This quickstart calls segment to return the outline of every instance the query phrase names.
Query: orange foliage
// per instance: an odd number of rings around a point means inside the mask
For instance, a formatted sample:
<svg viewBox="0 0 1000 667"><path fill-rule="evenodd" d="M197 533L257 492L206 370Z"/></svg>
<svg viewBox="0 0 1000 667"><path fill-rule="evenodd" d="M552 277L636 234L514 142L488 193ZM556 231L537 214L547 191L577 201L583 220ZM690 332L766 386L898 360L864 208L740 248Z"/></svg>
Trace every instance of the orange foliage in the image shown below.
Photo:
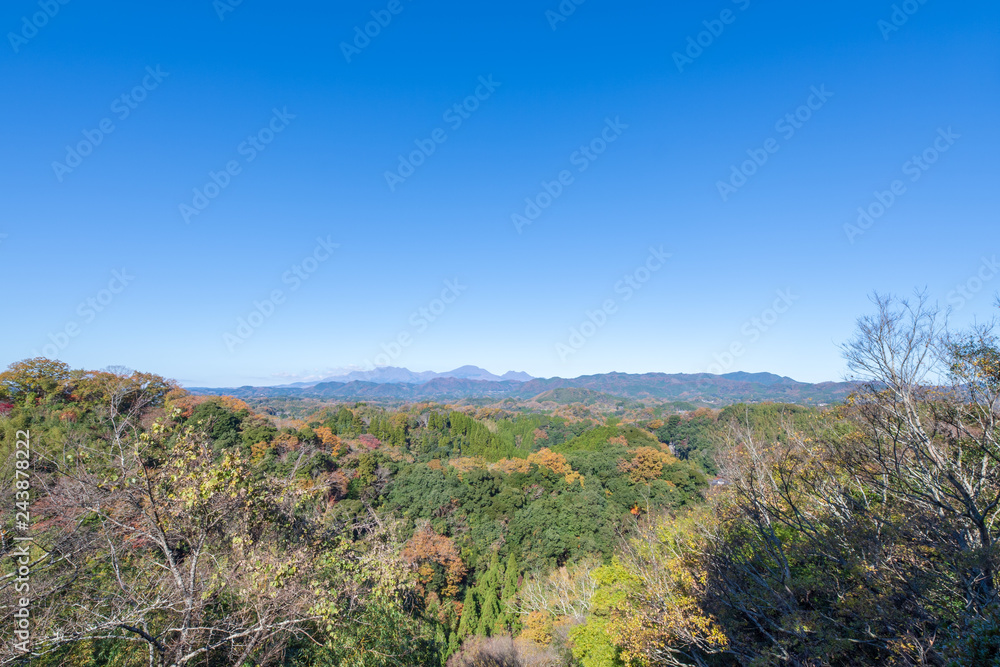
<svg viewBox="0 0 1000 667"><path fill-rule="evenodd" d="M450 538L436 534L430 526L426 525L418 530L404 546L401 556L417 573L421 588L426 587L433 579L434 571L430 563L437 563L445 569L446 585L440 590L443 596L453 596L458 593L460 584L466 574L467 570L459 555L458 549Z"/></svg>
<svg viewBox="0 0 1000 667"><path fill-rule="evenodd" d="M314 428L314 432L324 446L329 448L331 452L335 457L341 454L341 449L343 444L337 435L335 435L329 427L321 427Z"/></svg>
<svg viewBox="0 0 1000 667"><path fill-rule="evenodd" d="M280 434L274 439L273 444L280 452L291 451L295 451L300 447L300 442L297 436L293 434Z"/></svg>
<svg viewBox="0 0 1000 667"><path fill-rule="evenodd" d="M629 443L628 443L627 439L623 436L616 436L609 439L609 444L617 444L622 446L627 447Z"/></svg>
<svg viewBox="0 0 1000 667"><path fill-rule="evenodd" d="M220 404L233 412L237 412L241 410L245 410L251 415L255 413L246 402L240 399L230 396L221 396L219 400Z"/></svg>
<svg viewBox="0 0 1000 667"><path fill-rule="evenodd" d="M546 468L560 475L565 475L564 479L567 484L573 484L579 482L582 487L584 483L583 476L572 469L565 457L561 454L553 452L549 448L544 448L528 456L527 462Z"/></svg>
<svg viewBox="0 0 1000 667"><path fill-rule="evenodd" d="M200 404L208 401L210 398L206 396L194 396L182 390L174 390L167 393L166 400L169 411L171 412L176 408L181 410L180 417L187 418L193 414L193 410Z"/></svg>

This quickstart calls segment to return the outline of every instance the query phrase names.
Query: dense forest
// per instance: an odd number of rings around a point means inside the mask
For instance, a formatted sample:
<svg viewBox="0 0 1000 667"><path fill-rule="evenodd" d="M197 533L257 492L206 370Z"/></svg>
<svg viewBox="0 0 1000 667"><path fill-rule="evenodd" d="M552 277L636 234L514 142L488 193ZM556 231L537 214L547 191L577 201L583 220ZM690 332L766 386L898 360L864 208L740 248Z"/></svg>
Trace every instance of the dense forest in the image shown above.
<svg viewBox="0 0 1000 667"><path fill-rule="evenodd" d="M545 410L505 402L381 404L316 401L290 409L228 396L193 395L164 377L119 367L87 372L44 358L21 360L0 374L0 518L0 601L4 639L0 664L65 665L509 666L740 665L1000 665L995 536L1000 500L1000 348L989 327L950 334L929 304L879 300L877 313L859 321L857 336L843 348L858 383L845 403L823 408L762 402L711 409L664 402L564 403Z"/></svg>

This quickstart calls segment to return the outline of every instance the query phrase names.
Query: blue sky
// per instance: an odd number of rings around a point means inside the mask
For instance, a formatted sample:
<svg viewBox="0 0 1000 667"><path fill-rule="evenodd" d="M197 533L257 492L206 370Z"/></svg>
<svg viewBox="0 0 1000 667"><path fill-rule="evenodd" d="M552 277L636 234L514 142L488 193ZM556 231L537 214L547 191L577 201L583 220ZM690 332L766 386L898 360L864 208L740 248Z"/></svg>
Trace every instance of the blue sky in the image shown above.
<svg viewBox="0 0 1000 667"><path fill-rule="evenodd" d="M275 384L378 363L442 371L464 364L564 377L600 372L770 371L814 382L844 375L838 345L849 337L873 290L906 293L923 286L963 324L992 317L996 291L1000 70L1000 8L992 2L848 2L811 4L749 0L676 3L537 0L490 3L354 0L339 3L187 0L147 7L145 3L11 0L0 9L2 103L0 274L7 287L0 309L0 365L42 353L88 369L119 363L198 385ZM858 227L859 207L880 215Z"/></svg>

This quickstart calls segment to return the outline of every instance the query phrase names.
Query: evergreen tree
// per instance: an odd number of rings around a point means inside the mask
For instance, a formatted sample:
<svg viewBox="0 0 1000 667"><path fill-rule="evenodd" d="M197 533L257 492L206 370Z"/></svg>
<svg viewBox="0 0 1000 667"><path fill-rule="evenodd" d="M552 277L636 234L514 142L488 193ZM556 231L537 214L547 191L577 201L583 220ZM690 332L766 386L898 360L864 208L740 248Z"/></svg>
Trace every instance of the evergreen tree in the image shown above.
<svg viewBox="0 0 1000 667"><path fill-rule="evenodd" d="M479 624L479 618L477 608L477 593L475 588L470 587L467 590L463 605L463 610L456 635L457 640L460 641L464 639L468 636L475 633Z"/></svg>
<svg viewBox="0 0 1000 667"><path fill-rule="evenodd" d="M502 612L498 592L503 576L502 567L496 554L494 553L489 568L478 583L477 588L478 598L482 600L477 634L484 636L493 635L498 624L502 627L501 620Z"/></svg>
<svg viewBox="0 0 1000 667"><path fill-rule="evenodd" d="M512 552L508 557L505 568L503 580L503 585L500 597L501 614L499 627L505 628L501 632L509 628L513 632L518 624L517 614L512 611L518 591L519 567L515 556Z"/></svg>

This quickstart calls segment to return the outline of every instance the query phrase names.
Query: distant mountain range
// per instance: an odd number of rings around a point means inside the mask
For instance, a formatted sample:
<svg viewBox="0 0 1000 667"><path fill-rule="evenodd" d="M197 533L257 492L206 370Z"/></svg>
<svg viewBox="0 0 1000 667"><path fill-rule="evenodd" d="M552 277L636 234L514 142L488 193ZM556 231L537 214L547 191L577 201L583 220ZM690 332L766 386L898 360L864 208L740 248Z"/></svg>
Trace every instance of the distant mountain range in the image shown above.
<svg viewBox="0 0 1000 667"><path fill-rule="evenodd" d="M592 392L636 400L653 399L711 405L766 401L812 404L827 404L842 401L854 386L843 382L806 383L769 373L736 372L723 375L646 373L642 374L610 373L570 378L533 378L526 373L510 372L498 376L475 366L464 366L446 373L416 373L403 368L384 367L371 371L358 371L312 384L301 383L277 387L189 388L192 393L235 396L241 398L312 398L330 400L383 402L454 401L470 399L554 400L561 402L577 392L552 392L558 389L577 389L589 391L577 393L582 397Z"/></svg>
<svg viewBox="0 0 1000 667"><path fill-rule="evenodd" d="M454 378L495 382L507 380L518 382L523 382L533 379L532 375L522 372L509 371L500 376L496 375L480 367L470 365L466 365L450 371L441 373L431 371L419 372L414 372L405 368L386 366L367 371L354 371L344 375L327 377L318 382L306 383L297 383L286 386L307 388L323 383L337 383L364 382L379 384L422 384L437 378Z"/></svg>

